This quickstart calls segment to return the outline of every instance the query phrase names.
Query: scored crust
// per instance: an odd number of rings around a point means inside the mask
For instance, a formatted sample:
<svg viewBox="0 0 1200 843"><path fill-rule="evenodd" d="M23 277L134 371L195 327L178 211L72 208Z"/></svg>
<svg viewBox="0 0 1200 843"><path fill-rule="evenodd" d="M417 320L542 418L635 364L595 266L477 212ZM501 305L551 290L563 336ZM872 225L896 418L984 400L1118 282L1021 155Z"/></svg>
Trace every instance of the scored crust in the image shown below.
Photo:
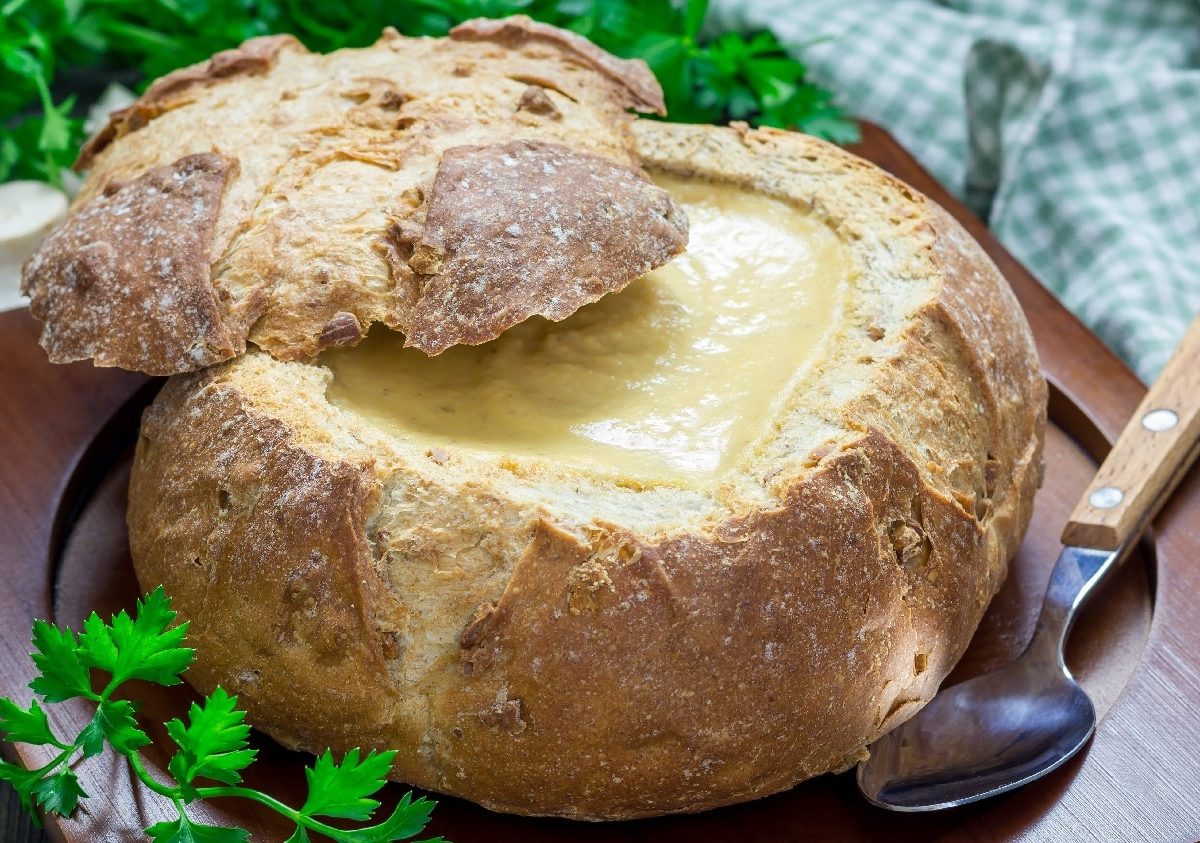
<svg viewBox="0 0 1200 843"><path fill-rule="evenodd" d="M330 344L353 345L375 321L405 331L410 344L432 355L456 343L482 343L536 313L557 320L666 262L686 246L687 220L668 195L645 178L633 149L628 108L662 113L662 93L644 62L617 59L572 33L520 17L466 22L442 39L404 38L391 29L371 48L312 55L291 35L259 38L157 80L136 103L116 113L82 151L78 164L89 173L68 219L26 264L21 282L44 326L42 343L56 363L91 357L98 363L164 375L193 370L239 355L250 341L281 359L309 359ZM225 161L224 177L195 208L161 201L149 187L193 167L200 154ZM108 262L104 285L81 280L73 269L95 263L94 252L121 253L137 240L156 252L178 251L169 270L134 259ZM496 231L516 231L507 250L475 248ZM558 267L535 277L511 271L513 260ZM601 273L594 255L608 249ZM458 187L453 203L438 199ZM511 189L517 170L524 190Z"/></svg>
<svg viewBox="0 0 1200 843"><path fill-rule="evenodd" d="M811 776L855 764L871 741L921 708L961 656L1025 531L1040 475L1046 392L1027 325L997 268L952 218L927 199L861 159L796 133L644 123L635 126L640 154L650 171L741 184L820 216L844 241L854 264L845 304L816 365L797 374L766 433L729 472L703 488L633 482L599 471L510 457L496 460L393 438L325 400L329 370L253 354L208 371L171 380L144 417L130 488L129 530L134 562L143 587L165 584L190 627L199 657L188 678L205 692L219 683L239 695L252 723L287 745L315 751L363 746L397 749L394 778L510 812L608 820L698 810L767 795Z"/></svg>

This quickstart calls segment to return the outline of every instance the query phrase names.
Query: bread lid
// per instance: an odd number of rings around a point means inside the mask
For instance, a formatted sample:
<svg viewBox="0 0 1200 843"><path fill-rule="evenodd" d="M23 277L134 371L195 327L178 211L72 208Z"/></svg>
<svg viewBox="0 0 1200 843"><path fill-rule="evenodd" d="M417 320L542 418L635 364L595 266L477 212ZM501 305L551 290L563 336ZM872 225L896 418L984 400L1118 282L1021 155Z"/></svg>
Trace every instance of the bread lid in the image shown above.
<svg viewBox="0 0 1200 843"><path fill-rule="evenodd" d="M43 326L41 341L55 363L90 358L97 364L166 375L194 370L237 356L252 342L281 360L309 359L326 347L356 344L375 321L404 332L407 344L434 355L454 345L483 343L535 314L557 321L667 261L686 247L687 220L668 194L646 179L633 147L628 108L663 114L662 92L644 62L620 60L572 33L518 17L465 22L444 39L406 38L389 29L372 47L315 55L287 35L261 37L160 79L89 141L76 165L89 173L70 215L26 263L21 284Z"/></svg>

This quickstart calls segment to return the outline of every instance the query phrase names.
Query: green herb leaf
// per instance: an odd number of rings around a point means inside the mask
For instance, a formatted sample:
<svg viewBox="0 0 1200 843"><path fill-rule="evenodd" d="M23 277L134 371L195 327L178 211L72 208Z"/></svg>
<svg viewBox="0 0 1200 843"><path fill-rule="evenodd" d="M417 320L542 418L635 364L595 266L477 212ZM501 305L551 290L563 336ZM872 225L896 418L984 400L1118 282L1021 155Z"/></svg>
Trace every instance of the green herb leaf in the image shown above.
<svg viewBox="0 0 1200 843"><path fill-rule="evenodd" d="M84 728L76 739L76 744L82 751L84 758L95 757L103 752L105 744L105 735L103 727L99 721L98 714Z"/></svg>
<svg viewBox="0 0 1200 843"><path fill-rule="evenodd" d="M28 709L23 709L7 698L0 698L0 735L12 742L19 742L36 745L57 745L57 741L50 730L47 715L36 700L32 700Z"/></svg>
<svg viewBox="0 0 1200 843"><path fill-rule="evenodd" d="M240 771L252 763L257 751L246 748L249 728L244 722L245 712L236 708L237 699L219 687L204 700L202 706L194 703L190 706L188 726L176 717L166 724L168 734L180 748L169 763L169 771L181 785L191 786L196 778L206 778L226 784L235 784L241 781Z"/></svg>
<svg viewBox="0 0 1200 843"><path fill-rule="evenodd" d="M350 843L389 843L410 838L421 832L429 822L432 811L436 803L424 797L414 800L410 791L403 796L390 816L382 823L366 828L349 831L345 839ZM437 843L443 839L439 837L421 843Z"/></svg>
<svg viewBox="0 0 1200 843"><path fill-rule="evenodd" d="M861 132L858 124L854 121L835 109L831 108L798 118L796 122L796 129L825 139L837 144L846 145L857 143L861 140Z"/></svg>
<svg viewBox="0 0 1200 843"><path fill-rule="evenodd" d="M0 51L0 59L6 69L15 74L31 80L44 77L40 62L28 50L20 48L12 48Z"/></svg>
<svg viewBox="0 0 1200 843"><path fill-rule="evenodd" d="M161 822L145 829L155 843L247 843L249 836L248 832L240 828L223 828L195 823L182 814L179 818L172 822Z"/></svg>
<svg viewBox="0 0 1200 843"><path fill-rule="evenodd" d="M82 659L88 665L108 672L112 677L111 688L135 677L168 686L178 684L182 681L179 675L194 661L195 650L182 646L187 631L188 623L169 628L177 613L170 609L170 602L160 585L153 593L138 601L133 619L123 610L113 617L111 623L104 623L94 611L87 619L79 643Z"/></svg>
<svg viewBox="0 0 1200 843"><path fill-rule="evenodd" d="M30 684L30 688L50 703L59 702L78 697L95 698L87 668L80 659L77 641L74 633L42 620L35 620L33 627L33 660L40 673Z"/></svg>
<svg viewBox="0 0 1200 843"><path fill-rule="evenodd" d="M406 794L385 821L357 830L330 826L316 817L366 821L380 805L372 796L383 787L396 753L352 750L337 764L327 749L306 772L310 792L301 810L293 810L261 792L242 786L242 772L258 753L248 746L249 728L235 698L220 687L189 709L186 723L177 717L165 724L168 735L179 748L167 766L175 782L167 785L149 774L137 752L152 741L136 720L137 703L110 697L125 680L137 678L172 686L194 658L194 651L183 646L188 624L170 627L176 616L161 586L138 603L133 616L121 611L106 625L94 612L86 621L83 635L40 620L33 624L34 659L41 673L30 685L48 701L61 701L83 696L98 703L94 716L70 744L59 741L50 730L47 713L37 700L24 707L0 697L0 736L12 741L57 747L61 752L42 767L31 771L0 760L0 779L13 785L25 810L38 822L37 806L48 813L70 815L87 795L69 764L78 752L84 759L101 753L106 743L129 759L133 773L151 790L173 801L180 814L174 821L158 823L146 830L153 840L171 843L246 843L249 834L241 828L221 828L191 821L184 806L208 796L249 798L297 822L288 843L310 843L309 829L348 843L390 843L411 838L426 827L434 802ZM109 672L112 678L100 695L91 691L90 666ZM220 783L223 787L197 787L200 778ZM457 2L461 0L421 0L425 2Z"/></svg>
<svg viewBox="0 0 1200 843"><path fill-rule="evenodd" d="M134 752L139 748L151 744L150 738L138 725L135 715L136 705L128 700L109 700L102 701L98 708L93 722L98 722L105 737L117 752L128 755Z"/></svg>
<svg viewBox="0 0 1200 843"><path fill-rule="evenodd" d="M19 766L6 762L0 761L0 781L7 781L18 794L21 805L39 827L41 823L38 815L33 806L34 791L41 778L41 771L29 771Z"/></svg>
<svg viewBox="0 0 1200 843"><path fill-rule="evenodd" d="M10 180L13 176L21 157L20 147L9 133L0 135L0 183Z"/></svg>
<svg viewBox="0 0 1200 843"><path fill-rule="evenodd" d="M318 757L313 767L305 769L308 782L308 796L300 812L306 816L322 816L366 820L381 803L369 797L383 787L396 753L392 751L377 753L373 751L362 757L356 747L345 755L340 765L333 761L332 753L328 750Z"/></svg>
<svg viewBox="0 0 1200 843"><path fill-rule="evenodd" d="M37 802L45 812L67 817L74 812L80 799L87 797L74 772L68 769L64 769L55 774L42 779L34 785L33 794Z"/></svg>
<svg viewBox="0 0 1200 843"><path fill-rule="evenodd" d="M128 755L134 753L138 748L151 744L150 737L139 727L135 717L136 705L126 700L103 700L93 718L77 737L75 745L81 749L84 758L93 757L102 753L106 739L118 753Z"/></svg>
<svg viewBox="0 0 1200 843"><path fill-rule="evenodd" d="M70 151L73 139L72 124L69 114L75 103L75 97L69 97L58 105L53 105L44 111L42 126L39 138L39 148L44 152L53 153Z"/></svg>
<svg viewBox="0 0 1200 843"><path fill-rule="evenodd" d="M687 37L692 39L696 38L702 26L708 10L708 0L686 0L685 26L684 31Z"/></svg>

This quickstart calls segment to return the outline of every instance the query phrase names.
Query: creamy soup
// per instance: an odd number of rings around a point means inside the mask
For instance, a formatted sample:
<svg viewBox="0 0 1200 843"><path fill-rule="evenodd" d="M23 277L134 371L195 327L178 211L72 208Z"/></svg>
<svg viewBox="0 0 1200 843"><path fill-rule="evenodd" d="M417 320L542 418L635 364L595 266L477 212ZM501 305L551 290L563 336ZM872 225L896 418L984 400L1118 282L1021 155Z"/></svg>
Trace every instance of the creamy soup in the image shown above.
<svg viewBox="0 0 1200 843"><path fill-rule="evenodd" d="M773 403L800 367L811 358L836 315L851 267L847 248L818 218L783 202L731 186L659 178L689 215L690 235L686 254L556 324L536 316L480 347L455 347L434 358L403 345L403 336L378 328L358 347L328 351L321 359L335 373L328 398L394 435L417 444L516 457L537 456L564 463L606 466L636 478L693 479L720 473L764 430Z"/></svg>

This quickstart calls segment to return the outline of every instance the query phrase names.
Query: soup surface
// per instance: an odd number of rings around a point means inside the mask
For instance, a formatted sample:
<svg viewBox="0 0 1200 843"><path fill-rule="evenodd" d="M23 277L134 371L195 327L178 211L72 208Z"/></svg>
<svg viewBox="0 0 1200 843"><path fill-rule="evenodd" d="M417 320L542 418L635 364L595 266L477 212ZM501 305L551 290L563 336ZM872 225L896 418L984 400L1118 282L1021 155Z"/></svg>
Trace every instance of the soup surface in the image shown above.
<svg viewBox="0 0 1200 843"><path fill-rule="evenodd" d="M772 404L800 367L812 358L837 311L851 269L847 247L818 219L783 202L731 186L658 178L683 206L691 223L687 253L558 323L535 317L481 346L455 347L434 358L403 345L403 336L378 328L358 347L328 351L321 359L334 373L328 399L398 437L422 445L516 457L536 456L571 465L605 466L637 479L699 479L722 472L764 429Z"/></svg>

